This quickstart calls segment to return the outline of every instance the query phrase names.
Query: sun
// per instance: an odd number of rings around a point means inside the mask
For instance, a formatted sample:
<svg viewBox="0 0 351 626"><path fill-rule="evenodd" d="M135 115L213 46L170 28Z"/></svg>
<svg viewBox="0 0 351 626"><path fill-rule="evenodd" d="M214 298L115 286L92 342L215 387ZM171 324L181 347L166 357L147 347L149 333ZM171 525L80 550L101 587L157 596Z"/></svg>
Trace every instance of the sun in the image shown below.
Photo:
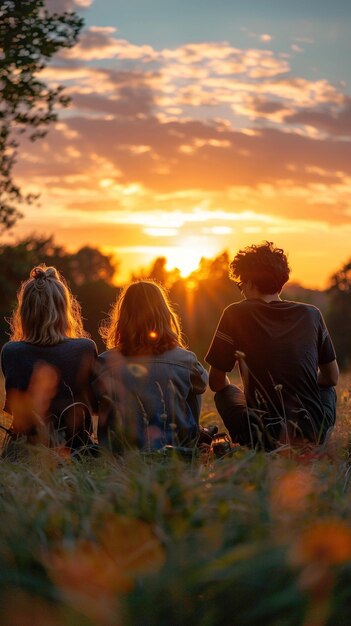
<svg viewBox="0 0 351 626"><path fill-rule="evenodd" d="M211 258L215 253L213 246L209 245L204 245L204 242L199 238L191 237L183 241L182 245L174 246L167 251L167 262L166 269L171 270L177 268L180 272L181 277L184 278L188 277L191 273L197 269L202 258L205 257Z"/></svg>

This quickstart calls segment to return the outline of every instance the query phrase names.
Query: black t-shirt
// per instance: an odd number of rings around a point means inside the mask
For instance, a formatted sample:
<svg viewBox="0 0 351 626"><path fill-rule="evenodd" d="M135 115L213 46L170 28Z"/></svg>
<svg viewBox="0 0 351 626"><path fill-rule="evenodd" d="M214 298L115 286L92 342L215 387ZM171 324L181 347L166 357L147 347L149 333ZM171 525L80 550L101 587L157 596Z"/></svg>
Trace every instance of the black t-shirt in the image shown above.
<svg viewBox="0 0 351 626"><path fill-rule="evenodd" d="M215 368L229 373L238 360L244 383L245 396L249 407L266 411L272 416L285 416L289 419L294 419L301 411L305 411L319 422L323 417L323 411L317 379L318 366L335 360L335 352L321 312L314 306L296 302L278 300L267 303L257 299L251 299L232 304L224 310L205 360ZM239 352L244 353L244 357L235 353Z"/></svg>
<svg viewBox="0 0 351 626"><path fill-rule="evenodd" d="M66 408L73 403L82 402L93 412L95 402L90 385L95 373L95 368L97 360L97 351L95 343L91 339L81 338L69 338L51 346L45 346L32 344L22 341L11 341L4 345L1 355L1 366L5 379L6 399L4 409L12 414L11 395L11 390L27 391L33 381L33 373L37 372L42 364L52 366L56 373L50 404L47 410L48 414L59 417ZM44 380L45 386L50 386L50 381ZM38 383L40 387L40 378Z"/></svg>

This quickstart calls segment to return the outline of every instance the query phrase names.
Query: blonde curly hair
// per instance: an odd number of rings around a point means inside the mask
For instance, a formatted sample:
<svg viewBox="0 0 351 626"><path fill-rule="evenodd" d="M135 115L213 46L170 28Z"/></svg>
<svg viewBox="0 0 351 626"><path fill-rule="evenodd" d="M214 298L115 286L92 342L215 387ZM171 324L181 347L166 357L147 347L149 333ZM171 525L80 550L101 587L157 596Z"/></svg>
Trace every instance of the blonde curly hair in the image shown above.
<svg viewBox="0 0 351 626"><path fill-rule="evenodd" d="M10 321L12 341L25 341L32 344L43 345L54 345L67 338L74 338L86 336L83 326L80 305L71 292L66 283L55 267L43 265L35 266L31 271L29 279L23 282L17 294L17 306Z"/></svg>

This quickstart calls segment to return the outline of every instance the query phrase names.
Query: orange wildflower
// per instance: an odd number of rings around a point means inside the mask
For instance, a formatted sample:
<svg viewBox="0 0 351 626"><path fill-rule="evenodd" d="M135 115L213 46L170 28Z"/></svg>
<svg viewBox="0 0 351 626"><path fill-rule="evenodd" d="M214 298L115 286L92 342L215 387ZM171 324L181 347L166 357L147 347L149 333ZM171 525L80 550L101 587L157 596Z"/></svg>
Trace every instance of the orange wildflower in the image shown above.
<svg viewBox="0 0 351 626"><path fill-rule="evenodd" d="M287 512L291 513L303 511L306 505L306 500L315 490L316 485L315 480L311 473L306 469L302 468L298 468L290 471L280 477L276 477L276 483L272 489L271 498L271 506L274 513L282 513Z"/></svg>
<svg viewBox="0 0 351 626"><path fill-rule="evenodd" d="M77 540L73 546L59 548L45 555L44 562L50 577L70 604L84 614L91 616L103 623L109 623L111 616L116 614L118 594L128 593L134 587L134 580L139 576L158 571L163 566L165 559L164 549L148 524L140 520L117 516L113 516L105 521L97 536L97 542L86 540Z"/></svg>
<svg viewBox="0 0 351 626"><path fill-rule="evenodd" d="M337 565L351 560L351 528L342 521L332 518L315 523L303 532L292 547L290 555L290 563L302 566L311 563L316 563L329 566Z"/></svg>

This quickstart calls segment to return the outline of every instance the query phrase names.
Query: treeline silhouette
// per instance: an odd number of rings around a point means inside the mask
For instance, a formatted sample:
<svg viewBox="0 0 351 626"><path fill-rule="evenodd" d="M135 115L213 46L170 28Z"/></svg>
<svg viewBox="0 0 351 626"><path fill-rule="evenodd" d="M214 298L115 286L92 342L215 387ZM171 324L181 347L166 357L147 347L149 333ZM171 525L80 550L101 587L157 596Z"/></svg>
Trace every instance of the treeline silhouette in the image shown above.
<svg viewBox="0 0 351 626"><path fill-rule="evenodd" d="M110 255L105 255L97 248L86 246L73 253L55 242L53 237L32 236L21 240L14 244L0 244L1 273L0 278L0 342L2 346L9 338L9 319L16 301L16 293L22 281L28 278L30 269L40 263L55 266L63 275L81 304L86 329L97 344L100 352L105 348L97 331L101 321L106 318L111 307L122 287L115 285L119 267ZM144 268L131 276L131 280L142 278L152 278L168 288L170 298L181 318L185 337L191 350L195 351L200 359L204 358L223 308L242 297L238 289L228 277L229 254L225 251L212 259L201 259L197 269L188 278L181 277L179 270L166 270L167 258L157 257L150 267ZM289 283L281 294L287 299L307 302L321 309L327 322L337 353L340 366L345 369L351 366L351 259L331 277L328 289L324 291L306 289L297 284Z"/></svg>

